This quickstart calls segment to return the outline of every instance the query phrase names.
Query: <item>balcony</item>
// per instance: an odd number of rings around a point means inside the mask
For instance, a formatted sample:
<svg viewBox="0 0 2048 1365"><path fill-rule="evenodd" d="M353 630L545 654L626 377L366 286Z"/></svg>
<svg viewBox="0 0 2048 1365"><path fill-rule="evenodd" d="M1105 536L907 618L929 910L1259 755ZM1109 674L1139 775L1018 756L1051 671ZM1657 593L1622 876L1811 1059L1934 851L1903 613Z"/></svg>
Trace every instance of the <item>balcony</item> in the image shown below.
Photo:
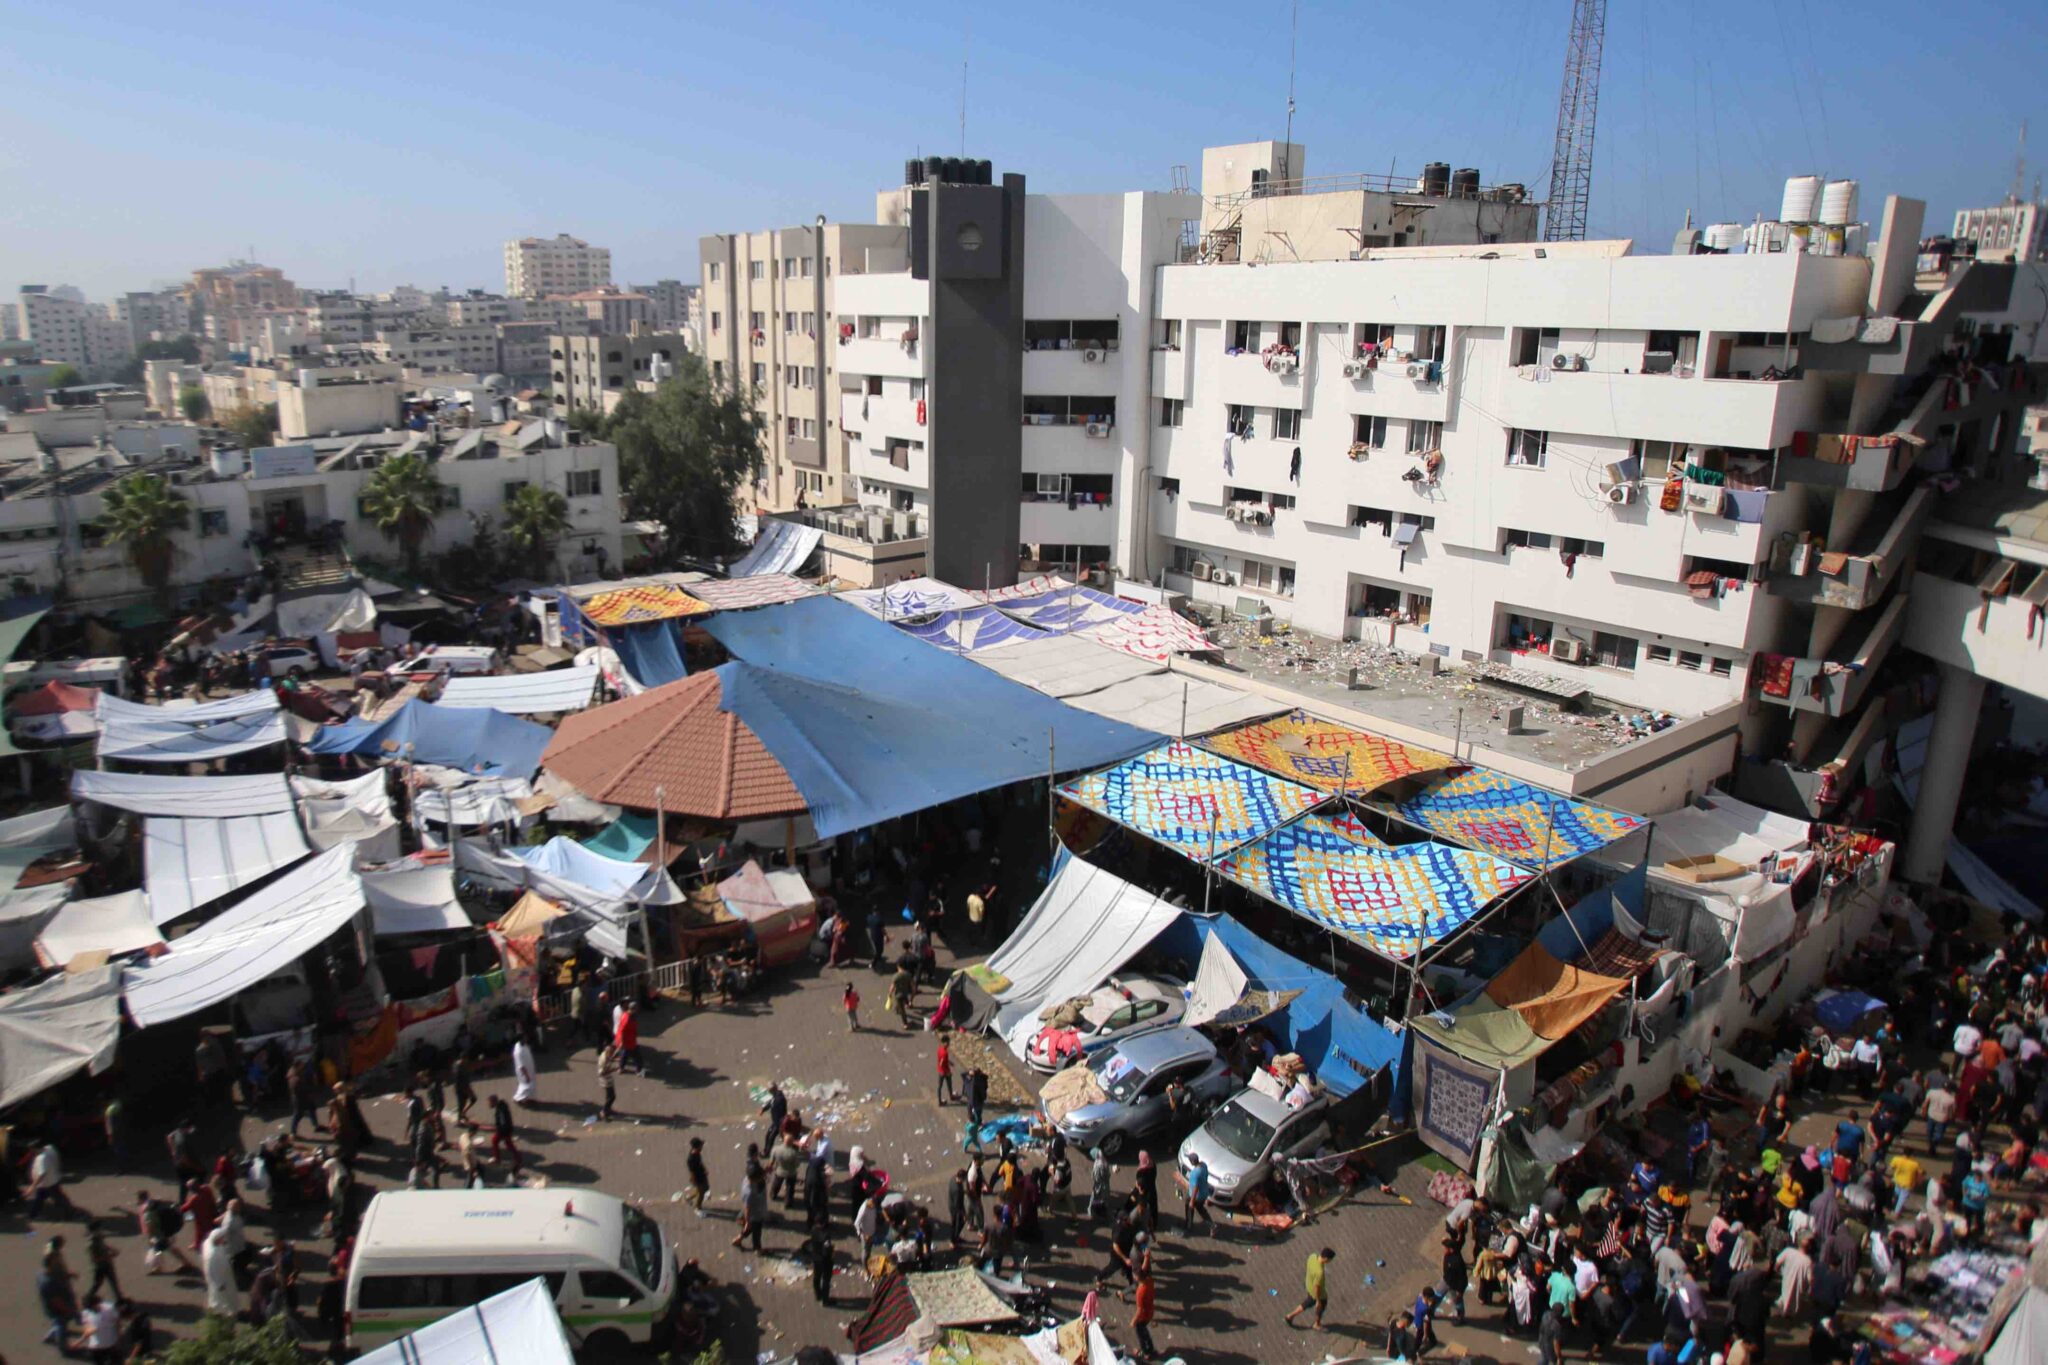
<svg viewBox="0 0 2048 1365"><path fill-rule="evenodd" d="M1115 517L1112 503L1080 501L1070 506L1066 500L1043 500L1026 497L1020 508L1019 540L1026 544L1109 544L1114 542Z"/></svg>
<svg viewBox="0 0 2048 1365"><path fill-rule="evenodd" d="M1113 343L1083 347L1078 344L1069 349L1025 350L1022 362L1023 391L1027 393L1116 394L1121 381L1123 356Z"/></svg>
<svg viewBox="0 0 2048 1365"><path fill-rule="evenodd" d="M1499 418L1504 424L1523 429L1565 431L1587 435L1677 441L1698 445L1769 451L1787 442L1798 429L1819 422L1823 392L1818 379L1721 379L1660 374L1556 371L1532 366L1515 370L1498 388Z"/></svg>
<svg viewBox="0 0 2048 1365"><path fill-rule="evenodd" d="M1775 553L1768 587L1772 595L1788 600L1858 610L1877 604L1895 577L1929 517L1936 495L1931 487L1923 486L1915 490L1887 516L1877 515L1870 518L1869 533L1851 542L1859 548L1852 551L1815 551L1804 545L1793 546L1782 567Z"/></svg>
<svg viewBox="0 0 2048 1365"><path fill-rule="evenodd" d="M842 376L869 375L900 378L924 378L927 374L924 342L914 337L907 342L899 336L856 338L847 339L836 345L832 364Z"/></svg>
<svg viewBox="0 0 2048 1365"><path fill-rule="evenodd" d="M1926 444L1938 423L1946 396L1946 384L1934 381L1923 391L1903 418L1889 432L1869 437L1801 430L1794 435L1792 452L1780 460L1780 472L1783 482L1884 493L1898 487L1913 466L1919 448Z"/></svg>
<svg viewBox="0 0 2048 1365"><path fill-rule="evenodd" d="M1734 774L1734 793L1745 800L1778 809L1797 810L1814 819L1823 819L1860 781L1865 758L1874 743L1894 734L1904 722L1922 713L1917 682L1892 683L1882 695L1874 696L1854 718L1827 725L1802 759L1780 758L1738 764Z"/></svg>
<svg viewBox="0 0 2048 1365"><path fill-rule="evenodd" d="M1909 597L1897 593L1869 626L1854 654L1846 659L1813 659L1779 655L1761 655L1758 666L1766 670L1762 699L1794 710L1840 717L1857 707L1878 669L1903 635Z"/></svg>
<svg viewBox="0 0 2048 1365"><path fill-rule="evenodd" d="M1218 373L1221 396L1226 403L1258 407L1302 408L1304 404L1305 371L1309 363L1307 357L1297 356L1291 369L1282 361L1277 368L1269 368L1268 358L1252 351L1225 356L1220 359Z"/></svg>
<svg viewBox="0 0 2048 1365"><path fill-rule="evenodd" d="M1964 582L1923 571L1914 574L1905 643L1916 652L2036 697L2048 697L2048 589L2048 568L1995 558L1975 582Z"/></svg>

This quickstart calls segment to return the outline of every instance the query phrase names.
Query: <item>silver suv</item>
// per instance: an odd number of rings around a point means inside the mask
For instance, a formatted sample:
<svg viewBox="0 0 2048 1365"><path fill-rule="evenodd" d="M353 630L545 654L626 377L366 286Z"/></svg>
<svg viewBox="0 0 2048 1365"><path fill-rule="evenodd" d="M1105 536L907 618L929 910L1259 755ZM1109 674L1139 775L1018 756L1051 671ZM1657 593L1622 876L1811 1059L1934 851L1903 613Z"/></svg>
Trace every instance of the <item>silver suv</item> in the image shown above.
<svg viewBox="0 0 2048 1365"><path fill-rule="evenodd" d="M1311 1155L1332 1136L1327 1116L1330 1101L1320 1092L1300 1109L1290 1109L1284 1102L1253 1088L1244 1088L1182 1143L1177 1162L1183 1177L1191 1168L1190 1156L1198 1154L1209 1171L1213 1202L1224 1207L1236 1206L1271 1175L1276 1156L1301 1157Z"/></svg>
<svg viewBox="0 0 2048 1365"><path fill-rule="evenodd" d="M1085 1066L1086 1075L1061 1084L1074 1086L1073 1104L1053 1119L1066 1141L1083 1149L1099 1148L1114 1158L1129 1145L1177 1125L1184 1127L1232 1094L1241 1084L1209 1039L1192 1028L1169 1028L1138 1035L1090 1056ZM1167 1090L1176 1080L1187 1089L1186 1109L1176 1117L1168 1101Z"/></svg>

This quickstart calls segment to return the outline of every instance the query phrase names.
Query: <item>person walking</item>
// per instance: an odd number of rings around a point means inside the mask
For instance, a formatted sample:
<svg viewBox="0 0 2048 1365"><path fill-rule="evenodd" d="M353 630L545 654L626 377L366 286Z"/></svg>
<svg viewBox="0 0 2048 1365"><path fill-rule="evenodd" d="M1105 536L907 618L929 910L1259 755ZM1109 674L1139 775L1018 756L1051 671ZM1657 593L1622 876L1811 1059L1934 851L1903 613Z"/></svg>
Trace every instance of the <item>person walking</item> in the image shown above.
<svg viewBox="0 0 2048 1365"><path fill-rule="evenodd" d="M1151 1360L1159 1354L1150 1330L1155 1314L1156 1293L1150 1259L1148 1255L1140 1265L1133 1298L1132 1330L1140 1346L1141 1359Z"/></svg>
<svg viewBox="0 0 2048 1365"><path fill-rule="evenodd" d="M768 1217L768 1204L765 1173L761 1164L757 1145L750 1143L747 1148L742 1181L739 1192L740 1212L738 1230L730 1245L737 1248L750 1238L752 1250L760 1253L763 1227Z"/></svg>
<svg viewBox="0 0 2048 1365"><path fill-rule="evenodd" d="M1158 1169L1150 1151L1141 1151L1138 1162L1135 1187L1147 1231L1156 1234L1158 1217Z"/></svg>
<svg viewBox="0 0 2048 1365"><path fill-rule="evenodd" d="M860 996L853 983L848 981L842 993L842 1004L848 1023L849 1032L858 1032L860 1027L858 1017L858 1010L860 1002Z"/></svg>
<svg viewBox="0 0 2048 1365"><path fill-rule="evenodd" d="M620 1047L615 1043L608 1043L598 1054L597 1069L602 1101L599 1117L612 1120L616 1115L616 1081L622 1065Z"/></svg>
<svg viewBox="0 0 2048 1365"><path fill-rule="evenodd" d="M216 1227L207 1236L202 1247L202 1264L206 1287L207 1312L233 1318L238 1313L238 1297L231 1255L228 1250L225 1230Z"/></svg>
<svg viewBox="0 0 2048 1365"><path fill-rule="evenodd" d="M537 1065L532 1047L523 1036L515 1041L512 1048L512 1065L515 1087L512 1100L522 1105L531 1105L536 1101L538 1076Z"/></svg>
<svg viewBox="0 0 2048 1365"><path fill-rule="evenodd" d="M37 1147L30 1166L30 1186L27 1199L27 1215L30 1221L40 1217L44 1203L54 1198L67 1215L75 1214L76 1209L62 1187L63 1178L61 1162L54 1144L46 1141Z"/></svg>
<svg viewBox="0 0 2048 1365"><path fill-rule="evenodd" d="M892 979L888 997L887 1009L897 1015L904 1030L912 1029L911 1003L915 990L915 973L910 963L912 959L907 957L898 967Z"/></svg>
<svg viewBox="0 0 2048 1365"><path fill-rule="evenodd" d="M1210 1172L1198 1153L1189 1152L1189 1167L1186 1177L1186 1203L1184 1213L1184 1235L1191 1235L1194 1218L1199 1215L1205 1223L1208 1235L1213 1237L1215 1224L1209 1208L1212 1193Z"/></svg>
<svg viewBox="0 0 2048 1365"><path fill-rule="evenodd" d="M1322 1330L1328 1303L1327 1267L1336 1257L1336 1250L1326 1247L1310 1254L1307 1260L1304 1279L1305 1296L1298 1306L1285 1315L1285 1320L1290 1327L1302 1313L1314 1310L1313 1325L1316 1330Z"/></svg>
<svg viewBox="0 0 2048 1365"><path fill-rule="evenodd" d="M193 1251L203 1257L207 1237L213 1232L218 1216L218 1207L211 1189L199 1179L194 1178L186 1182L184 1199L179 1207L192 1229Z"/></svg>
<svg viewBox="0 0 2048 1365"><path fill-rule="evenodd" d="M862 1200L853 1220L855 1233L861 1248L862 1265L866 1268L871 1258L880 1227L879 1208L874 1198L870 1196Z"/></svg>
<svg viewBox="0 0 2048 1365"><path fill-rule="evenodd" d="M1091 1188L1087 1211L1088 1218L1093 1221L1108 1215L1113 1195L1113 1179L1114 1169L1105 1149L1099 1146L1091 1153Z"/></svg>
<svg viewBox="0 0 2048 1365"><path fill-rule="evenodd" d="M62 1354L69 1354L68 1332L77 1312L77 1306L68 1275L60 1270L52 1270L47 1258L38 1274L37 1285L40 1306L50 1325L43 1338L44 1342L55 1342Z"/></svg>
<svg viewBox="0 0 2048 1365"><path fill-rule="evenodd" d="M970 1158L964 1170L964 1181L968 1213L968 1226L977 1233L983 1231L985 1225L984 1200L987 1194L987 1181L981 1157L975 1156Z"/></svg>
<svg viewBox="0 0 2048 1365"><path fill-rule="evenodd" d="M983 1068L978 1065L970 1068L964 1077L968 1110L968 1121L971 1129L978 1131L983 1125L988 1092L988 1076Z"/></svg>
<svg viewBox="0 0 2048 1365"><path fill-rule="evenodd" d="M936 1085L936 1101L941 1107L956 1100L954 1085L951 1054L948 1037L945 1031L941 1030L938 1037L936 1057L937 1078Z"/></svg>
<svg viewBox="0 0 2048 1365"><path fill-rule="evenodd" d="M1462 1326L1466 1323L1465 1296L1469 1281L1469 1272L1459 1239L1446 1237L1443 1242L1441 1278L1457 1324Z"/></svg>
<svg viewBox="0 0 2048 1365"><path fill-rule="evenodd" d="M1557 1308L1552 1306L1545 1309L1537 1334L1538 1365L1562 1365L1565 1333L1564 1314Z"/></svg>
<svg viewBox="0 0 2048 1365"><path fill-rule="evenodd" d="M771 1201L779 1196L786 1209L794 1207L798 1199L800 1174L804 1161L803 1154L789 1134L781 1134L769 1150L770 1185L768 1193Z"/></svg>
<svg viewBox="0 0 2048 1365"><path fill-rule="evenodd" d="M491 1160L495 1163L500 1159L503 1152L509 1149L512 1162L512 1173L516 1178L523 1165L523 1159L517 1144L513 1115L509 1105L502 1097L494 1093L488 1099L493 1121L493 1133L491 1147Z"/></svg>
<svg viewBox="0 0 2048 1365"><path fill-rule="evenodd" d="M690 1141L686 1165L690 1188L687 1193L688 1200L698 1216L702 1217L710 1185L708 1173L703 1156L703 1138L693 1137Z"/></svg>
<svg viewBox="0 0 2048 1365"><path fill-rule="evenodd" d="M629 1065L636 1075L645 1075L645 1069L639 1042L639 1006L637 1001L628 1001L620 1010L612 1042L617 1049L621 1068Z"/></svg>
<svg viewBox="0 0 2048 1365"><path fill-rule="evenodd" d="M451 1072L457 1108L457 1123L466 1122L470 1111L478 1101L473 1085L469 1060L465 1054L458 1052L452 1064Z"/></svg>
<svg viewBox="0 0 2048 1365"><path fill-rule="evenodd" d="M834 1271L835 1248L828 1231L820 1226L812 1230L808 1244L811 1288L816 1303L829 1306L831 1299L831 1284Z"/></svg>

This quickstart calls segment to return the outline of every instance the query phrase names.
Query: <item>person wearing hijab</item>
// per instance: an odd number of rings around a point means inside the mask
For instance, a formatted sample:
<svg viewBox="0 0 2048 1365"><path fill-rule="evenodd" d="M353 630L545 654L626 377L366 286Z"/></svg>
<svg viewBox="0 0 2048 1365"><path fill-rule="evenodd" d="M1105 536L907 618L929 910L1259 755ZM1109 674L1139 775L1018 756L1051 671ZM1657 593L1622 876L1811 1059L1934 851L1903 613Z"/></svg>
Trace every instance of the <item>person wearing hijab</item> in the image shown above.
<svg viewBox="0 0 2048 1365"><path fill-rule="evenodd" d="M513 1042L512 1061L515 1082L513 1101L524 1105L533 1103L537 1092L537 1067L531 1045L522 1037Z"/></svg>
<svg viewBox="0 0 2048 1365"><path fill-rule="evenodd" d="M207 1311L232 1318L238 1313L238 1302L232 1255L228 1246L226 1228L216 1227L207 1235L202 1248L202 1265L207 1294Z"/></svg>

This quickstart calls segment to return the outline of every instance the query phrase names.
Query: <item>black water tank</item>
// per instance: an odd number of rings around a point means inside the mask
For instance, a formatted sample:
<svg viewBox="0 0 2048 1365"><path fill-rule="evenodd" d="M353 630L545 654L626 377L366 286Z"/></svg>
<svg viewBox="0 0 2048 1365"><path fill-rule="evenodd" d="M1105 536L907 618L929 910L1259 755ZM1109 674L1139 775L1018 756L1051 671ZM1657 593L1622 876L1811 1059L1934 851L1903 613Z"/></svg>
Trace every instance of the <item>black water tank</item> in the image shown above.
<svg viewBox="0 0 2048 1365"><path fill-rule="evenodd" d="M1461 168L1453 173L1450 183L1452 198L1478 198L1480 185L1480 171L1475 168Z"/></svg>
<svg viewBox="0 0 2048 1365"><path fill-rule="evenodd" d="M921 182L922 176L922 161L918 159L906 159L903 184L908 185L915 185Z"/></svg>
<svg viewBox="0 0 2048 1365"><path fill-rule="evenodd" d="M1451 168L1448 163L1432 162L1425 165L1422 176L1422 194L1432 196L1443 196L1447 193Z"/></svg>
<svg viewBox="0 0 2048 1365"><path fill-rule="evenodd" d="M958 158L950 157L936 158L937 169L933 178L943 184L953 184L958 182Z"/></svg>
<svg viewBox="0 0 2048 1365"><path fill-rule="evenodd" d="M974 162L974 183L983 186L992 185L992 162L987 159L979 159Z"/></svg>

